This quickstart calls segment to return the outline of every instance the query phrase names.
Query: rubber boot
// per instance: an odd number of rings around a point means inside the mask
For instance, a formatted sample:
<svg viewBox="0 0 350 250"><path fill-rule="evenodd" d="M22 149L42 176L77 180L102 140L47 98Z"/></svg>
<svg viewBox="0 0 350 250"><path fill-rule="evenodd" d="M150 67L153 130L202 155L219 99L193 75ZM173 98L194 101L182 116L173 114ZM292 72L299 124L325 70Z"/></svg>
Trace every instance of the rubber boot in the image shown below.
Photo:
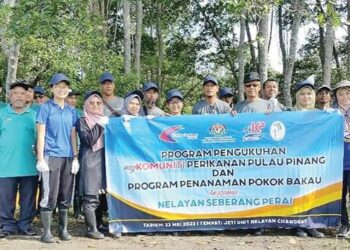
<svg viewBox="0 0 350 250"><path fill-rule="evenodd" d="M96 219L95 212L93 211L85 211L84 213L85 221L87 228L87 232L86 236L93 239L103 239L104 237L104 235L97 230Z"/></svg>
<svg viewBox="0 0 350 250"><path fill-rule="evenodd" d="M69 234L67 230L68 222L68 209L60 209L59 212L59 235L60 239L64 241L68 241L72 239L71 235Z"/></svg>
<svg viewBox="0 0 350 250"><path fill-rule="evenodd" d="M50 211L41 211L41 220L44 230L44 231L40 239L42 242L47 243L54 243L54 239L51 233L50 228L51 228L52 212Z"/></svg>

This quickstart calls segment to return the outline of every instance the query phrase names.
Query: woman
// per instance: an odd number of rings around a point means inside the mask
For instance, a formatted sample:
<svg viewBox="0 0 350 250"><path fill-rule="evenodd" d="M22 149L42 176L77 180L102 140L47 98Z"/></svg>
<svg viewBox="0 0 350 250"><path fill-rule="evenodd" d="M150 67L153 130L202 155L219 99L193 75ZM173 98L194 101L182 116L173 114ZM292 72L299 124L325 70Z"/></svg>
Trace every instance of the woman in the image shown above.
<svg viewBox="0 0 350 250"><path fill-rule="evenodd" d="M103 115L103 106L102 95L97 91L92 91L85 94L83 115L78 121L77 128L81 143L80 146L79 158L81 167L80 171L79 186L79 191L83 198L82 206L87 228L87 237L95 239L103 239L104 235L97 230L95 211L99 205L99 191L106 189L105 159L104 152L104 140L103 136L104 130L104 126L108 121L108 117Z"/></svg>
<svg viewBox="0 0 350 250"><path fill-rule="evenodd" d="M182 110L184 105L184 101L182 93L177 89L171 89L173 90L169 90L167 94L166 101L167 107L169 111L169 115L175 116L176 115L182 115Z"/></svg>
<svg viewBox="0 0 350 250"><path fill-rule="evenodd" d="M308 111L317 110L315 107L315 98L316 100L315 88L313 84L307 80L303 80L305 81L300 82L295 86L296 96L296 105L294 109L292 110L299 111ZM309 235L312 237L319 238L323 238L324 234L318 231L317 229L313 228L309 229L301 228L296 228L295 231L296 236L301 237L306 237Z"/></svg>
<svg viewBox="0 0 350 250"><path fill-rule="evenodd" d="M346 204L346 198L349 192L350 180L350 81L345 80L338 82L332 92L335 94L335 100L334 107L339 109L344 116L344 147L343 170L343 188L342 193L341 216L341 225L338 231L338 236L343 237L347 237L350 235L349 226L349 221Z"/></svg>
<svg viewBox="0 0 350 250"><path fill-rule="evenodd" d="M121 112L122 115L139 116L139 114L141 107L143 96L142 92L137 90L136 90L127 94L124 99L124 104L122 109Z"/></svg>

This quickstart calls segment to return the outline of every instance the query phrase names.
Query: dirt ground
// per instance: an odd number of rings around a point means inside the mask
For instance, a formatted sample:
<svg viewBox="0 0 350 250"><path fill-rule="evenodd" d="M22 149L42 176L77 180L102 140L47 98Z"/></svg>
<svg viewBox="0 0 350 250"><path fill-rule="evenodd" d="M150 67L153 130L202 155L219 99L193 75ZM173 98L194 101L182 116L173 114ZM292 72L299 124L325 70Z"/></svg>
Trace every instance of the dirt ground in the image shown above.
<svg viewBox="0 0 350 250"><path fill-rule="evenodd" d="M124 236L119 239L108 237L102 240L93 240L84 237L85 232L85 228L83 220L70 219L69 230L74 237L71 241L67 242L60 241L58 237L56 238L56 242L52 244L44 244L39 241L39 236L32 237L16 236L0 239L0 249L19 249L23 250L36 249L73 249L77 250L84 249L128 249L132 250L143 249L149 249L160 250L167 249L186 250L199 249L212 250L237 249L241 250L248 249L304 249L310 250L315 249L350 249L350 239L335 238L335 230L323 230L327 237L323 239L305 238L299 238L291 235L290 231L281 229L277 230L269 230L262 236L253 236L247 231L243 232L231 231L204 233L185 233L179 236L174 236L170 234L165 234L145 235L141 234L135 235L130 234ZM34 229L39 233L41 232L40 223L36 220L34 223ZM53 236L57 236L57 225L53 225Z"/></svg>

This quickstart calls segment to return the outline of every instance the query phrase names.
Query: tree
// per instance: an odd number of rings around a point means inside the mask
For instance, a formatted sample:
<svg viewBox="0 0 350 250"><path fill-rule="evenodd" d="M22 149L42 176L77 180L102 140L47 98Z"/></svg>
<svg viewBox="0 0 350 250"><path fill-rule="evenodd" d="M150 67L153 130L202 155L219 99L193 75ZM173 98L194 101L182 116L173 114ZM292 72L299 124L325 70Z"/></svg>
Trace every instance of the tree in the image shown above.
<svg viewBox="0 0 350 250"><path fill-rule="evenodd" d="M130 31L131 27L130 14L130 5L129 0L123 0L123 21L124 41L124 74L127 75L130 73L131 67L131 42Z"/></svg>
<svg viewBox="0 0 350 250"><path fill-rule="evenodd" d="M141 73L141 51L142 29L143 9L143 7L142 0L136 0L136 25L135 44L135 55L134 66L136 75L138 82L140 81Z"/></svg>
<svg viewBox="0 0 350 250"><path fill-rule="evenodd" d="M324 48L324 57L323 74L322 79L323 77L323 84L331 85L332 62L334 34L334 30L333 27L334 23L333 18L334 12L334 8L333 4L329 1L327 1L327 7L326 26L326 30Z"/></svg>
<svg viewBox="0 0 350 250"><path fill-rule="evenodd" d="M238 92L238 100L240 101L244 100L244 90L243 86L244 76L244 50L245 30L245 20L243 16L241 16L240 19L240 35L239 46L238 55L239 73Z"/></svg>

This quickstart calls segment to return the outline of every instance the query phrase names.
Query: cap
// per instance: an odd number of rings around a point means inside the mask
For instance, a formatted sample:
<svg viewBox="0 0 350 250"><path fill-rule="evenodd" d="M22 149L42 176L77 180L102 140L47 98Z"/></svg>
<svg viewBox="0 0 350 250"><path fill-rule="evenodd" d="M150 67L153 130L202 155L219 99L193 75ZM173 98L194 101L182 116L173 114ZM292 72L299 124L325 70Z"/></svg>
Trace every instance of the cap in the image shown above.
<svg viewBox="0 0 350 250"><path fill-rule="evenodd" d="M343 81L338 82L333 89L334 93L338 88L346 87L350 87L350 81L346 80L341 80Z"/></svg>
<svg viewBox="0 0 350 250"><path fill-rule="evenodd" d="M143 100L144 96L142 92L138 90L134 90L134 91L129 92L125 95L125 99L126 98L131 95L135 95L139 96L140 99Z"/></svg>
<svg viewBox="0 0 350 250"><path fill-rule="evenodd" d="M331 87L329 85L325 84L320 86L317 88L317 89L316 93L322 90L323 89L327 89L325 90L331 91Z"/></svg>
<svg viewBox="0 0 350 250"><path fill-rule="evenodd" d="M115 80L113 76L110 72L104 72L101 76L99 80L100 84L102 84L106 81L114 82Z"/></svg>
<svg viewBox="0 0 350 250"><path fill-rule="evenodd" d="M64 82L66 82L69 86L70 82L67 76L62 73L57 73L53 75L49 83L51 87L52 86L55 85L63 81Z"/></svg>
<svg viewBox="0 0 350 250"><path fill-rule="evenodd" d="M233 96L232 88L226 87L224 87L220 89L219 94L219 98L221 98L225 96Z"/></svg>
<svg viewBox="0 0 350 250"><path fill-rule="evenodd" d="M73 91L69 92L68 96L72 96L77 95L75 96L81 95L81 93L75 90L71 90Z"/></svg>
<svg viewBox="0 0 350 250"><path fill-rule="evenodd" d="M159 88L157 83L151 82L147 82L143 84L143 88L142 91L145 92L153 88L154 89L157 91L159 91Z"/></svg>
<svg viewBox="0 0 350 250"><path fill-rule="evenodd" d="M183 96L180 90L176 89L172 89L168 91L166 96L166 100L167 102L174 97L176 97L182 100L184 100Z"/></svg>
<svg viewBox="0 0 350 250"><path fill-rule="evenodd" d="M35 86L34 89L34 93L37 93L43 95L45 94L45 91L43 87L39 86Z"/></svg>
<svg viewBox="0 0 350 250"><path fill-rule="evenodd" d="M22 87L26 90L28 90L28 84L23 81L17 81L15 82L11 84L10 84L9 88L10 90L16 87Z"/></svg>
<svg viewBox="0 0 350 250"><path fill-rule="evenodd" d="M102 94L98 91L94 90L92 91L87 91L84 96L84 101L86 101L89 97L93 95L98 95L102 100Z"/></svg>
<svg viewBox="0 0 350 250"><path fill-rule="evenodd" d="M313 83L307 79L302 81L301 81L297 83L294 87L294 91L297 92L299 90L304 87L308 87L306 86L313 88L311 89L315 89L315 87Z"/></svg>
<svg viewBox="0 0 350 250"><path fill-rule="evenodd" d="M203 85L204 85L209 82L211 82L215 84L216 85L218 85L218 81L216 77L209 75L205 77L203 81Z"/></svg>
<svg viewBox="0 0 350 250"><path fill-rule="evenodd" d="M29 90L29 88L34 89L34 86L28 83L27 84Z"/></svg>
<svg viewBox="0 0 350 250"><path fill-rule="evenodd" d="M254 81L260 81L260 77L258 73L256 72L251 72L247 73L244 77L244 84L247 83Z"/></svg>

